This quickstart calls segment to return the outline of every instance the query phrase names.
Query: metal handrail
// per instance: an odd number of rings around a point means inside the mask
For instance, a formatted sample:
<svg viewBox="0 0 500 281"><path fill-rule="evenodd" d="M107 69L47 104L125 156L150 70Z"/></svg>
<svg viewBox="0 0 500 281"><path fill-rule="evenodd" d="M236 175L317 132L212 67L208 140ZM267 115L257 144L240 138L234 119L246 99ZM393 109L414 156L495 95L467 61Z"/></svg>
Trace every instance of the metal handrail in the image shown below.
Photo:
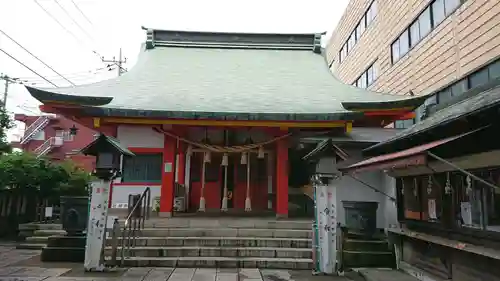
<svg viewBox="0 0 500 281"><path fill-rule="evenodd" d="M123 267L125 256L125 251L130 255L130 248L136 245L136 232L144 228L145 220L149 219L151 208L150 204L151 198L151 190L147 186L140 196L138 200L134 203L127 216L123 228L120 246L121 250L121 264ZM116 219L113 228L112 262L115 266L118 246L119 224ZM129 203L131 198L138 195L129 195ZM140 211L139 215L136 211Z"/></svg>

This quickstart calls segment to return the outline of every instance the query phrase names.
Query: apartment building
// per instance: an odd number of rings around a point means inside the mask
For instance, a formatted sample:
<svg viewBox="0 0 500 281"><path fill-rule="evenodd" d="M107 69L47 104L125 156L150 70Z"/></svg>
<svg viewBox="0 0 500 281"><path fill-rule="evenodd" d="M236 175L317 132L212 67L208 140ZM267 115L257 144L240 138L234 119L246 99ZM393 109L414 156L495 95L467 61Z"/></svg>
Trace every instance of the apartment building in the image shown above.
<svg viewBox="0 0 500 281"><path fill-rule="evenodd" d="M466 91L488 82L500 76L500 1L496 0L351 0L326 48L327 58L335 75L344 82L354 86L387 93L405 95L431 95L424 105L417 110L415 119L398 121L394 124L396 128L407 128L422 118L427 107L434 104L450 103L453 99Z"/></svg>
<svg viewBox="0 0 500 281"><path fill-rule="evenodd" d="M21 149L25 151L29 151L37 155L47 157L55 161L70 159L80 166L88 171L93 171L95 164L95 157L85 156L78 153L80 149L84 147L94 139L96 132L90 129L68 119L58 115L29 116L22 114L15 114L14 120L25 123L25 130L23 135L19 141L12 142L12 147ZM73 135L69 132L73 128L77 128L77 134Z"/></svg>

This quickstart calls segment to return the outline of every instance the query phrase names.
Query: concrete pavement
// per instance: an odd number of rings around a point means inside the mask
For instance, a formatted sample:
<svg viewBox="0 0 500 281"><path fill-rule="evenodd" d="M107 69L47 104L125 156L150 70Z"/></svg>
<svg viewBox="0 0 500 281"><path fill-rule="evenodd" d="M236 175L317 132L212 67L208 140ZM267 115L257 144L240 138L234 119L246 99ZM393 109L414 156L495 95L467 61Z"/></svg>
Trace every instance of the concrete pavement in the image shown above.
<svg viewBox="0 0 500 281"><path fill-rule="evenodd" d="M41 251L35 250L16 250L14 245L0 245L0 281L94 281L111 281L115 280L130 281L221 281L345 281L350 280L344 277L320 276L312 276L311 270L282 270L242 268L243 269L223 268L148 268L144 267L136 268L124 268L111 273L84 273L82 264L66 263L41 263L39 257Z"/></svg>

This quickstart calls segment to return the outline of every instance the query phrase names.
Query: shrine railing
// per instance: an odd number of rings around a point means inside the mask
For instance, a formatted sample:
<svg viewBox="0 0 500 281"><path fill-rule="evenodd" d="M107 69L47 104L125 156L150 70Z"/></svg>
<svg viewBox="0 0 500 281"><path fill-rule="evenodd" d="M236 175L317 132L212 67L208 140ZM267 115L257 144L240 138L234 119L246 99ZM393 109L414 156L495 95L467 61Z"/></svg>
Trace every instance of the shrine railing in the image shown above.
<svg viewBox="0 0 500 281"><path fill-rule="evenodd" d="M121 238L119 243L120 227L118 220L115 220L113 227L112 238L112 254L111 259L112 265L117 265L118 248L120 251L120 265L124 266L124 260L130 256L130 248L135 247L136 245L136 239L140 234L141 230L144 229L145 224L145 220L149 219L151 210L151 191L149 187L147 187L142 194L133 195L129 195L128 214L125 220L123 228L121 231Z"/></svg>

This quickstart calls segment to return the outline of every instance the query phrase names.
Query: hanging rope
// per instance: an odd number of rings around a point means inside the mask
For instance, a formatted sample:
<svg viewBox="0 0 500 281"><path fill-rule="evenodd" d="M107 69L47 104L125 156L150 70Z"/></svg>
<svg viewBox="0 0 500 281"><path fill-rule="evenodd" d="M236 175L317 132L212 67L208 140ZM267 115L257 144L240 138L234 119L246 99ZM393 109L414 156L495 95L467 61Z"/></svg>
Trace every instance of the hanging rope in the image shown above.
<svg viewBox="0 0 500 281"><path fill-rule="evenodd" d="M222 146L205 144L197 142L181 137L157 127L153 127L153 131L154 130L165 135L176 139L192 145L202 149L208 150L212 152L219 153L239 153L258 148L275 142L290 136L291 133L281 136L274 138L270 140L254 144L243 145L239 146Z"/></svg>

